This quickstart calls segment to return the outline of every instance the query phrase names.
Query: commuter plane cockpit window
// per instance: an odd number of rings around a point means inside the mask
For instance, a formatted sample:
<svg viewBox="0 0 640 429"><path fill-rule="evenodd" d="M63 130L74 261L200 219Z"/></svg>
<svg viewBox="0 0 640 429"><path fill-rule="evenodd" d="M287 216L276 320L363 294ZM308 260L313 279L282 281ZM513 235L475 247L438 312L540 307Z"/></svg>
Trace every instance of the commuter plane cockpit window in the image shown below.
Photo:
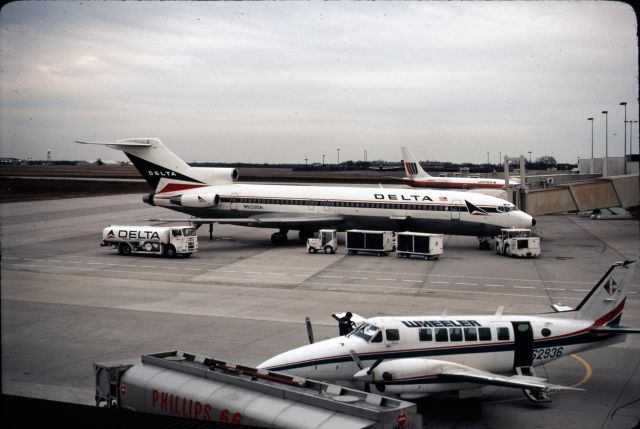
<svg viewBox="0 0 640 429"><path fill-rule="evenodd" d="M366 342L370 342L373 339L377 339L379 333L381 332L379 328L371 324L365 323L359 326L349 335L354 335L358 337L363 338ZM373 342L378 342L377 340Z"/></svg>

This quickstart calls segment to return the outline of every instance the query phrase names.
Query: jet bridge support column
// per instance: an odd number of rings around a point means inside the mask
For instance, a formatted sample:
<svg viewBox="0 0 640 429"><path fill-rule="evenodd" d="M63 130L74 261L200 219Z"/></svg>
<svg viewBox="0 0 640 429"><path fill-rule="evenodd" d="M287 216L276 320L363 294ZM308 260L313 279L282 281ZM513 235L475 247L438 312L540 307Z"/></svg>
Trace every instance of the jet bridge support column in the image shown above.
<svg viewBox="0 0 640 429"><path fill-rule="evenodd" d="M505 188L507 191L507 198L514 204L522 209L521 205L523 201L522 195L525 185L525 158L522 154L518 157L510 157L505 154L503 163L504 171ZM509 180L509 161L519 161L520 179L520 185L510 185Z"/></svg>

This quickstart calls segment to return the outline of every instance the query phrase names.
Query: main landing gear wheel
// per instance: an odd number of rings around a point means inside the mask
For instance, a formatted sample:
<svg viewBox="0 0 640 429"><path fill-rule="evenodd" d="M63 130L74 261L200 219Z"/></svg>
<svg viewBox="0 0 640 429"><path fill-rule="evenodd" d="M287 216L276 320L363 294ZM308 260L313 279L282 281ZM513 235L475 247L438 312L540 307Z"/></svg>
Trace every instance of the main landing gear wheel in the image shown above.
<svg viewBox="0 0 640 429"><path fill-rule="evenodd" d="M280 245L285 244L288 242L287 231L281 231L276 233L272 234L271 239L272 244L276 245Z"/></svg>

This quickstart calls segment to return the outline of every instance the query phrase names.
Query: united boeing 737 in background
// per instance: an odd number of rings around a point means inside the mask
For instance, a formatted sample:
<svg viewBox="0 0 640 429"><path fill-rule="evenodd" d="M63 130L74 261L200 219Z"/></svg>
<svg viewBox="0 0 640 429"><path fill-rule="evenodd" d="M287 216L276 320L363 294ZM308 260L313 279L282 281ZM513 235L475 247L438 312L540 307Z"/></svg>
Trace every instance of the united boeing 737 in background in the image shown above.
<svg viewBox="0 0 640 429"><path fill-rule="evenodd" d="M278 229L272 236L273 243L286 242L288 230L299 230L299 237L304 240L321 228L334 228L344 230L354 228L416 231L479 236L482 247L488 247L488 239L499 234L501 228L510 227L529 228L535 224L535 220L508 201L487 195L453 191L363 187L243 184L235 183L239 173L232 168L191 167L167 148L157 138L140 138L105 142L76 142L86 144L99 144L123 151L154 190L142 199L146 203L195 216L194 223L218 223Z"/></svg>
<svg viewBox="0 0 640 429"><path fill-rule="evenodd" d="M487 178L447 177L435 177L428 174L422 167L411 151L406 147L401 148L406 177L403 179L408 181L410 186L415 187L454 189L503 189L505 186L505 180L501 179ZM509 179L510 184L516 184L521 181L518 179Z"/></svg>

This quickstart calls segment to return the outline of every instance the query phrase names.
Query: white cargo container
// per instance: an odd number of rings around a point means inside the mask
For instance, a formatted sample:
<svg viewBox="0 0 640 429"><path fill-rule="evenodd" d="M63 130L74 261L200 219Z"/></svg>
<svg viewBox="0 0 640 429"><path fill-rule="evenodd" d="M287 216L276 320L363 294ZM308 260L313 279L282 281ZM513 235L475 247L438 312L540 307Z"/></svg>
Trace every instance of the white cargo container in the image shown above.
<svg viewBox="0 0 640 429"><path fill-rule="evenodd" d="M361 251L371 252L375 253L379 256L387 256L389 252L394 252L394 231L382 231L360 230L346 230L346 245L349 255L356 254Z"/></svg>
<svg viewBox="0 0 640 429"><path fill-rule="evenodd" d="M95 400L98 407L119 409L215 422L275 428L326 429L330 428L413 429L422 428L422 420L415 403L327 383L249 367L212 358L179 351L142 355L142 363L136 365L94 363L95 385Z"/></svg>
<svg viewBox="0 0 640 429"><path fill-rule="evenodd" d="M414 255L420 256L427 260L430 259L438 259L443 252L443 234L424 233L412 232L401 232L396 234L396 252L398 258L407 257Z"/></svg>
<svg viewBox="0 0 640 429"><path fill-rule="evenodd" d="M307 251L310 253L316 253L321 250L325 253L330 253L332 254L336 252L338 246L337 239L337 231L334 229L321 229L318 233L318 238L309 238L307 241Z"/></svg>
<svg viewBox="0 0 640 429"><path fill-rule="evenodd" d="M124 225L112 225L103 229L101 246L110 246L117 249L121 255L130 255L135 253L163 255L170 257L181 255L187 257L198 250L197 236L195 227L189 225L173 226L146 226Z"/></svg>
<svg viewBox="0 0 640 429"><path fill-rule="evenodd" d="M518 228L505 228L501 230L501 235L496 238L496 253L508 256L521 257L536 257L541 254L540 237L534 236L530 229Z"/></svg>

